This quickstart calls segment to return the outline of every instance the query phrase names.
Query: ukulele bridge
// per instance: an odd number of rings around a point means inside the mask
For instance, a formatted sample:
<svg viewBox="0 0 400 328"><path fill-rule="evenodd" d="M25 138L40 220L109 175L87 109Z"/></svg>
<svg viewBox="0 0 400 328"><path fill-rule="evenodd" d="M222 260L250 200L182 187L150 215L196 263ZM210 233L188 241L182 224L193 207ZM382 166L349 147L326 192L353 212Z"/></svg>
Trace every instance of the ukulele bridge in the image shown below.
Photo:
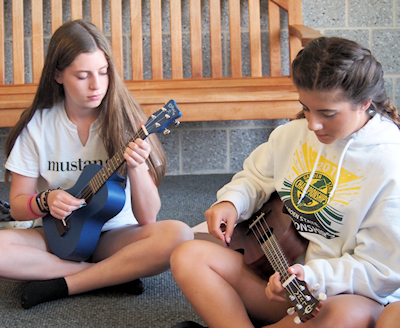
<svg viewBox="0 0 400 328"><path fill-rule="evenodd" d="M67 218L63 220L54 219L54 222L58 233L61 237L65 235L68 231L70 228L70 220Z"/></svg>

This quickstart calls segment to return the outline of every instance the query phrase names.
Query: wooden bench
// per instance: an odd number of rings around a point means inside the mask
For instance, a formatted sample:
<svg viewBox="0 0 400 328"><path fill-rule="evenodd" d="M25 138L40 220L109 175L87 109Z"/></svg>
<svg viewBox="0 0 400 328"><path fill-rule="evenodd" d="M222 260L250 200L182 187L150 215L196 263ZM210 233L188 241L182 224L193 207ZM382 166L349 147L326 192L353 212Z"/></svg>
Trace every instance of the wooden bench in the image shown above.
<svg viewBox="0 0 400 328"><path fill-rule="evenodd" d="M112 0L107 3L108 8L102 8L105 2L101 0L85 0L90 6L90 13L85 13L82 0L70 0L69 19L87 18L105 32L106 21L116 62L122 76L127 75L132 76L124 82L147 114L152 113L170 99L175 99L182 113L182 121L240 120L293 118L300 108L298 101L298 95L289 75L282 75L282 53L289 53L287 67L305 43L322 34L302 25L302 9L301 0L268 0L269 62L269 76L263 76L262 29L265 20L259 0L248 0L248 28L241 28L241 0L209 1L208 19L204 19L204 0L169 0L169 7L160 0L147 0L150 14L151 79L144 79L146 59L143 50L144 28L142 24L147 18L143 16L142 0L129 0L129 13L123 6L123 1ZM51 34L61 25L65 16L62 0L50 0L51 8L43 8L43 0L31 0L30 8L26 8L28 1L12 0L12 36L7 36L4 20L0 21L0 127L9 127L15 124L23 110L28 107L33 99L41 73L45 51L44 40L50 36L44 34L45 17L51 21ZM164 79L163 34L170 34L170 77ZM184 45L183 36L185 32L190 38L190 77L184 76ZM244 47L249 47L250 74L243 76L242 68ZM182 6L188 6L190 26L190 34L182 28ZM211 76L203 77L203 60L206 56L210 58ZM229 20L229 40L221 39L225 20ZM6 57L5 44L10 44L10 37L12 42L12 64ZM123 30L122 18L128 16L130 23L130 35ZM27 10L31 19L31 33L27 33L24 20ZM221 3L229 6L229 19L221 16ZM209 35L209 55L204 55L204 35ZM124 37L128 39L130 58L124 57ZM224 72L222 64L230 60L230 77ZM230 54L223 53L222 42L230 42ZM9 71L12 65L12 82L6 82L6 67ZM0 17L4 17L6 9L2 0L0 6ZM243 35L248 34L249 45L242 46ZM165 16L169 22L169 31L164 26ZM209 28L205 30L204 21L209 22ZM281 15L287 23L282 27ZM31 50L31 56L27 56L26 49ZM42 14L50 10L50 15Z"/></svg>

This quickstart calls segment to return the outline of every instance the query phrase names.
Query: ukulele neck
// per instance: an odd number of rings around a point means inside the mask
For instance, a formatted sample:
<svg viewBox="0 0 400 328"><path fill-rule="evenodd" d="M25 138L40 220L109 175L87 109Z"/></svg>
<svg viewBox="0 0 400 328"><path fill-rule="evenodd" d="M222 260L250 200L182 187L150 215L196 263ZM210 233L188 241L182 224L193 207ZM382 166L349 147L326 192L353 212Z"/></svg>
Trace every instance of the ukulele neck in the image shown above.
<svg viewBox="0 0 400 328"><path fill-rule="evenodd" d="M94 195L98 191L111 176L115 172L117 171L119 167L123 164L125 160L124 156L125 150L129 143L139 138L143 140L149 135L145 126L143 125L137 133L129 140L127 144L116 153L103 167L92 179L89 183Z"/></svg>

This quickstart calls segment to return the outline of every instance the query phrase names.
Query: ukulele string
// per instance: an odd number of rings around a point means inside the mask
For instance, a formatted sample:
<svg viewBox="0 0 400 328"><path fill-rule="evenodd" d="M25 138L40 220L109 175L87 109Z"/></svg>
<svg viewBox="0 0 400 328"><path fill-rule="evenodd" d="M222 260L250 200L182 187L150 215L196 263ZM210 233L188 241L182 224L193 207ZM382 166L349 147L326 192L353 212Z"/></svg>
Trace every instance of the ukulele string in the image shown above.
<svg viewBox="0 0 400 328"><path fill-rule="evenodd" d="M253 231L264 253L270 261L272 266L274 270L279 272L283 277L285 282L292 276L286 271L289 265L283 252L275 236L267 223L265 218L262 218L262 224L259 219L259 221L255 223L256 228L261 240L262 240L262 245L254 230ZM288 291L290 295L294 296L299 303L299 301L294 290L292 286L303 295L301 288L296 279L292 279L285 287ZM268 236L269 232L269 238L264 238L264 236ZM271 240L271 242L267 241Z"/></svg>
<svg viewBox="0 0 400 328"><path fill-rule="evenodd" d="M264 253L270 261L272 266L275 271L282 272L281 274L285 276L285 268L282 262L282 256L278 253L279 249L274 248L272 244L269 242L274 236L265 219L263 219L262 222L259 219L254 226L256 227L257 231L259 237L257 238L257 235L253 229L253 231L262 249ZM267 228L265 229L262 223L264 223Z"/></svg>
<svg viewBox="0 0 400 328"><path fill-rule="evenodd" d="M103 178L108 175L107 171L115 172L116 170L121 164L124 160L122 159L126 148L128 146L129 142L133 141L138 138L144 139L146 137L146 133L141 129L134 137L129 140L125 147L117 152L108 162L92 179L88 184L75 195L76 198L82 198L86 200L90 198L94 194L93 189L99 189L104 183L108 179ZM115 159L118 157L119 162L115 162ZM102 181L98 181L101 179Z"/></svg>
<svg viewBox="0 0 400 328"><path fill-rule="evenodd" d="M109 177L107 173L111 169L113 174L124 161L123 155L128 144L139 138L143 140L148 136L147 129L145 133L145 131L142 127L128 142L123 149L120 149L108 162L91 180L88 184L75 195L76 198L80 199L82 198L86 200L90 198L96 193ZM152 114L144 127L149 126L156 120L159 120L160 116L162 116L166 110L160 109L157 114ZM69 220L68 216L65 221ZM114 159L118 159L117 163ZM95 192L92 191L95 190Z"/></svg>
<svg viewBox="0 0 400 328"><path fill-rule="evenodd" d="M78 193L77 198L83 198L86 200L95 194L108 179L118 168L123 163L125 159L124 159L123 155L128 144L138 138L145 139L146 133L141 128L135 135L135 136L130 139L124 148L119 150L107 163L92 179L89 183L89 185L85 187Z"/></svg>
<svg viewBox="0 0 400 328"><path fill-rule="evenodd" d="M282 267L284 275L284 282L288 281L288 282L285 287L290 293L290 295L297 295L296 291L299 292L304 298L304 293L302 292L302 288L299 283L297 279L293 279L292 276L287 270L289 268L289 264L277 239L275 235L272 235L272 243L273 247L271 247L279 252L279 258L283 262ZM269 231L271 229L269 228L267 222L265 222L268 228ZM288 280L288 279L292 279L293 280ZM296 296L297 302L298 300Z"/></svg>

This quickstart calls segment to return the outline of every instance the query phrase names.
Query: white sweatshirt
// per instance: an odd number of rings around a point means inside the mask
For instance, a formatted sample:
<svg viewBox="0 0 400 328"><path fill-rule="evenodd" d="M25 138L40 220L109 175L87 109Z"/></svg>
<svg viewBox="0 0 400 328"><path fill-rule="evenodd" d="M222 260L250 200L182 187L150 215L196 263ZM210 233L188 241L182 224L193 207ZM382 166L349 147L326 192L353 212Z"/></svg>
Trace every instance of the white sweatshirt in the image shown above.
<svg viewBox="0 0 400 328"><path fill-rule="evenodd" d="M272 192L277 191L289 212L296 228L309 242L303 267L305 271L305 280L311 287L319 283L320 289L316 293L324 292L329 296L344 293L360 294L373 299L383 304L400 300L400 131L394 123L376 114L363 128L343 140L327 145L321 144L313 132L308 131L306 119L292 121L274 130L270 136L269 141L259 146L244 162L243 170L235 175L232 180L217 193L218 202L229 201L234 204L239 214L238 221L246 220L268 200Z"/></svg>

